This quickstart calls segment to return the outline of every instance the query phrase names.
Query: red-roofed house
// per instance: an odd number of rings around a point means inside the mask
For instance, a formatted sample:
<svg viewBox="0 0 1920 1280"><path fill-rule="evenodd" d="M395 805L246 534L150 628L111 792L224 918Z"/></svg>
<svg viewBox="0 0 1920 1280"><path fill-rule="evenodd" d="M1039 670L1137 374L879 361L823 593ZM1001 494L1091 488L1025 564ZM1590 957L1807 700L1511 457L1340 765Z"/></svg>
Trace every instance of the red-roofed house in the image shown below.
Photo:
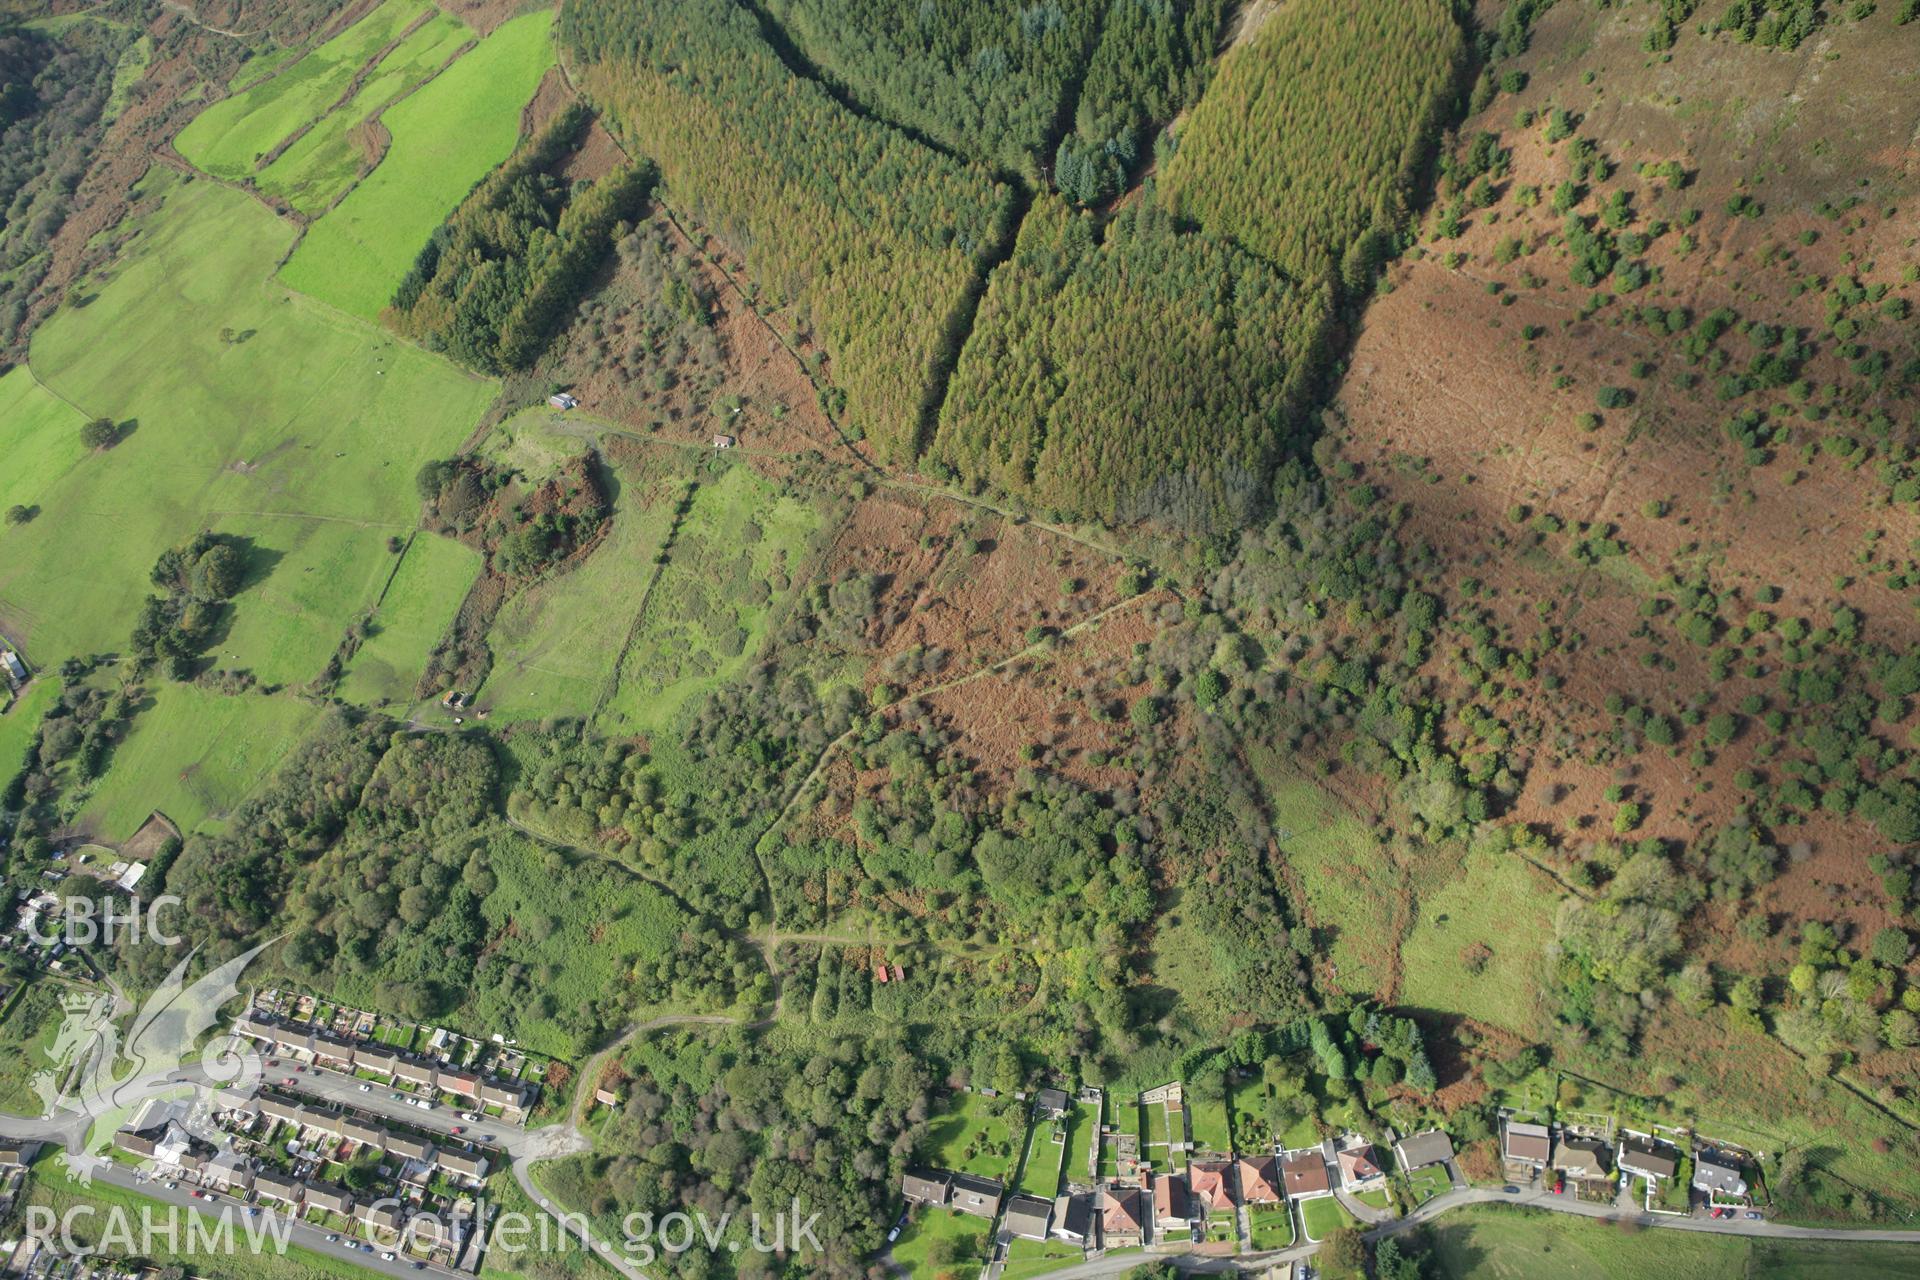
<svg viewBox="0 0 1920 1280"><path fill-rule="evenodd" d="M1230 1165L1224 1161L1197 1162L1190 1166L1191 1189L1198 1206L1203 1206L1207 1214L1232 1211L1235 1205L1229 1181Z"/></svg>
<svg viewBox="0 0 1920 1280"><path fill-rule="evenodd" d="M1363 1189L1382 1184L1385 1179L1384 1171L1378 1166L1371 1144L1363 1144L1338 1150L1337 1157L1343 1187L1350 1189Z"/></svg>
<svg viewBox="0 0 1920 1280"><path fill-rule="evenodd" d="M1164 1237L1170 1232L1186 1232L1191 1224L1190 1200L1185 1179L1182 1175L1170 1173L1161 1175L1154 1179L1154 1228L1157 1235Z"/></svg>
<svg viewBox="0 0 1920 1280"><path fill-rule="evenodd" d="M884 963L876 963L874 967L874 974L875 980L879 983L884 984L889 981L889 975L887 967Z"/></svg>
<svg viewBox="0 0 1920 1280"><path fill-rule="evenodd" d="M1107 1188L1102 1191L1102 1226L1103 1242L1107 1248L1142 1244L1142 1193L1136 1188Z"/></svg>
<svg viewBox="0 0 1920 1280"><path fill-rule="evenodd" d="M1272 1156L1242 1157L1238 1163L1239 1188L1242 1202L1249 1205L1279 1203L1281 1198L1276 1171L1276 1162Z"/></svg>

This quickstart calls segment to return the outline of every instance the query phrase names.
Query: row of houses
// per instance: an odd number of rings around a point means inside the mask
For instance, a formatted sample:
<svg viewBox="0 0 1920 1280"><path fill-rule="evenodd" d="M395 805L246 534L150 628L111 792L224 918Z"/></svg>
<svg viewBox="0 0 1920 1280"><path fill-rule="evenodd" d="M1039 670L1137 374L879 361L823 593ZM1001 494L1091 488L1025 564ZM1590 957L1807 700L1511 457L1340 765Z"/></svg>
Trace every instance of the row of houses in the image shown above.
<svg viewBox="0 0 1920 1280"><path fill-rule="evenodd" d="M348 1072L364 1072L419 1089L441 1092L485 1105L498 1106L511 1117L523 1116L532 1101L532 1086L523 1081L491 1078L451 1065L400 1053L383 1044L348 1039L309 1024L283 1022L252 1010L235 1023L235 1033L260 1043L280 1055Z"/></svg>
<svg viewBox="0 0 1920 1280"><path fill-rule="evenodd" d="M1549 1170L1589 1191L1610 1192L1615 1184L1615 1170L1655 1186L1675 1178L1682 1155L1678 1148L1647 1135L1627 1133L1616 1142L1540 1124L1509 1120L1502 1128L1502 1160L1509 1176L1530 1177ZM1707 1145L1694 1151L1691 1187L1715 1200L1743 1201L1749 1192L1740 1155Z"/></svg>
<svg viewBox="0 0 1920 1280"><path fill-rule="evenodd" d="M488 1157L481 1152L441 1148L421 1136L395 1132L375 1123L332 1109L293 1102L272 1096L262 1096L249 1100L242 1109L243 1113L264 1117L270 1126L285 1124L301 1134L311 1133L350 1142L392 1157L432 1167L457 1182L476 1184L484 1179L489 1169Z"/></svg>

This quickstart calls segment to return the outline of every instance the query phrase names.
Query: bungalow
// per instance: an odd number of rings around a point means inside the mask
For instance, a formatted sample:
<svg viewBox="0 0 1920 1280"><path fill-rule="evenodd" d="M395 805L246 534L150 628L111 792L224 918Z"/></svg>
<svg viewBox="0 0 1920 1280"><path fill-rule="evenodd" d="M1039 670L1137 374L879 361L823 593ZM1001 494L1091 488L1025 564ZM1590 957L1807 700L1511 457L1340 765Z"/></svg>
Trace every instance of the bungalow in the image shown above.
<svg viewBox="0 0 1920 1280"><path fill-rule="evenodd" d="M1622 1140L1617 1157L1618 1168L1652 1183L1673 1176L1677 1168L1677 1158L1670 1148L1650 1140L1629 1137Z"/></svg>
<svg viewBox="0 0 1920 1280"><path fill-rule="evenodd" d="M313 1182L306 1186L303 1205L307 1208L318 1208L344 1216L351 1214L354 1208L355 1199L352 1192L344 1187L324 1182Z"/></svg>
<svg viewBox="0 0 1920 1280"><path fill-rule="evenodd" d="M10 649L0 650L0 667L3 667L9 682L17 686L27 680L27 671L17 653Z"/></svg>
<svg viewBox="0 0 1920 1280"><path fill-rule="evenodd" d="M253 1171L251 1160L235 1151L221 1151L208 1162L202 1178L203 1184L227 1192L242 1191L252 1185Z"/></svg>
<svg viewBox="0 0 1920 1280"><path fill-rule="evenodd" d="M0 1140L0 1168L24 1167L30 1164L39 1150L41 1143L37 1141L23 1141L11 1139Z"/></svg>
<svg viewBox="0 0 1920 1280"><path fill-rule="evenodd" d="M550 396L548 402L551 407L557 410L565 411L573 409L577 406L579 402L576 397L569 393L561 392Z"/></svg>
<svg viewBox="0 0 1920 1280"><path fill-rule="evenodd" d="M258 1098L256 1102L258 1112L267 1118L270 1124L289 1124L299 1127L303 1107L271 1096Z"/></svg>
<svg viewBox="0 0 1920 1280"><path fill-rule="evenodd" d="M1275 1159L1270 1156L1242 1156L1238 1162L1237 1171L1241 1201L1245 1204L1277 1204L1283 1199Z"/></svg>
<svg viewBox="0 0 1920 1280"><path fill-rule="evenodd" d="M1343 1187L1349 1190L1367 1189L1384 1183L1385 1177L1384 1172L1379 1166L1370 1143L1360 1144L1340 1149L1336 1157Z"/></svg>
<svg viewBox="0 0 1920 1280"><path fill-rule="evenodd" d="M1588 1138L1564 1136L1556 1143L1552 1159L1552 1169L1578 1182L1593 1182L1610 1181L1612 1176L1609 1166L1610 1146L1600 1141Z"/></svg>
<svg viewBox="0 0 1920 1280"><path fill-rule="evenodd" d="M273 1170L263 1169L254 1175L253 1186L256 1200L273 1200L289 1205L298 1204L304 1187L296 1180Z"/></svg>
<svg viewBox="0 0 1920 1280"><path fill-rule="evenodd" d="M1102 1228L1103 1243L1108 1248L1142 1244L1142 1192L1136 1187L1108 1187L1101 1190Z"/></svg>
<svg viewBox="0 0 1920 1280"><path fill-rule="evenodd" d="M1394 1144L1395 1158L1401 1170L1409 1171L1432 1165L1445 1163L1454 1159L1454 1152L1447 1134L1438 1130L1427 1130L1401 1139Z"/></svg>
<svg viewBox="0 0 1920 1280"><path fill-rule="evenodd" d="M1536 1171L1547 1166L1551 1152L1551 1133L1543 1124L1508 1121L1502 1131L1502 1157L1506 1164L1517 1169Z"/></svg>
<svg viewBox="0 0 1920 1280"><path fill-rule="evenodd" d="M448 1150L440 1150L435 1157L435 1163L443 1171L450 1175L477 1183L485 1178L488 1165L487 1157L476 1153Z"/></svg>
<svg viewBox="0 0 1920 1280"><path fill-rule="evenodd" d="M1068 1099L1064 1090L1049 1087L1040 1089L1035 1096L1035 1112L1047 1119L1056 1119L1065 1114L1068 1104Z"/></svg>
<svg viewBox="0 0 1920 1280"><path fill-rule="evenodd" d="M383 1076L391 1076L398 1061L398 1055L388 1049L369 1045L359 1047L356 1052L354 1062L356 1067Z"/></svg>
<svg viewBox="0 0 1920 1280"><path fill-rule="evenodd" d="M1741 1198L1747 1194L1748 1189L1738 1157L1728 1153L1704 1147L1696 1154L1691 1187L1706 1193L1711 1197Z"/></svg>
<svg viewBox="0 0 1920 1280"><path fill-rule="evenodd" d="M734 448L737 442L734 436L722 433L714 435L712 441L713 449L722 450Z"/></svg>
<svg viewBox="0 0 1920 1280"><path fill-rule="evenodd" d="M385 1232L398 1232L405 1221L397 1204L389 1199L357 1205L353 1215L367 1227Z"/></svg>
<svg viewBox="0 0 1920 1280"><path fill-rule="evenodd" d="M1316 1198L1331 1195L1333 1190L1323 1152L1315 1146L1302 1151L1287 1153L1281 1165L1283 1182L1287 1196L1296 1200Z"/></svg>
<svg viewBox="0 0 1920 1280"><path fill-rule="evenodd" d="M1166 1173L1153 1179L1153 1225L1156 1235L1163 1236L1176 1232L1186 1232L1191 1226L1191 1206L1186 1178L1178 1173Z"/></svg>
<svg viewBox="0 0 1920 1280"><path fill-rule="evenodd" d="M1091 1228L1093 1197L1086 1193L1074 1193L1058 1197L1055 1202L1053 1234L1057 1238L1074 1244L1084 1244Z"/></svg>
<svg viewBox="0 0 1920 1280"><path fill-rule="evenodd" d="M995 1180L964 1173L956 1173L952 1178L951 1207L990 1220L996 1216L999 1210L1003 1193L1003 1186Z"/></svg>
<svg viewBox="0 0 1920 1280"><path fill-rule="evenodd" d="M924 1204L944 1207L949 1203L952 1187L952 1174L938 1170L919 1172L909 1170L902 1178L902 1195L909 1204Z"/></svg>
<svg viewBox="0 0 1920 1280"><path fill-rule="evenodd" d="M618 1108L623 1105L623 1100L616 1092L603 1088L596 1088L594 1095L594 1100L597 1104L613 1108Z"/></svg>
<svg viewBox="0 0 1920 1280"><path fill-rule="evenodd" d="M478 1098L484 1104L495 1105L514 1110L525 1110L532 1087L519 1080L482 1080L479 1085ZM610 1105L619 1105L617 1101Z"/></svg>
<svg viewBox="0 0 1920 1280"><path fill-rule="evenodd" d="M317 1062L349 1070L354 1063L356 1046L353 1042L321 1031L311 1037L312 1051Z"/></svg>
<svg viewBox="0 0 1920 1280"><path fill-rule="evenodd" d="M384 1150L387 1136L386 1130L380 1126L371 1124L354 1118L345 1118L340 1125L340 1137L363 1146L372 1147Z"/></svg>
<svg viewBox="0 0 1920 1280"><path fill-rule="evenodd" d="M424 1139L412 1136L389 1132L384 1139L384 1150L389 1155L403 1159L427 1162L434 1159L435 1149L432 1143Z"/></svg>
<svg viewBox="0 0 1920 1280"><path fill-rule="evenodd" d="M1049 1200L1027 1195L1014 1195L1007 1201L1004 1222L1005 1230L1013 1236L1033 1240L1046 1240L1052 1214L1052 1205Z"/></svg>
<svg viewBox="0 0 1920 1280"><path fill-rule="evenodd" d="M334 1136L340 1136L343 1117L340 1112L327 1108L303 1106L298 1109L297 1124L304 1130L310 1130Z"/></svg>
<svg viewBox="0 0 1920 1280"><path fill-rule="evenodd" d="M155 1158L157 1150L157 1135L118 1129L112 1136L112 1146L143 1158Z"/></svg>
<svg viewBox="0 0 1920 1280"><path fill-rule="evenodd" d="M1228 1177L1231 1167L1226 1161L1205 1161L1192 1164L1189 1170L1191 1187L1197 1208L1204 1215L1233 1211L1235 1203Z"/></svg>
<svg viewBox="0 0 1920 1280"><path fill-rule="evenodd" d="M405 1059L397 1060L392 1077L399 1082L415 1085L433 1086L435 1078L435 1070L432 1065Z"/></svg>
<svg viewBox="0 0 1920 1280"><path fill-rule="evenodd" d="M437 1079L437 1087L443 1091L467 1098L477 1097L479 1085L479 1078L475 1073L456 1069L440 1070Z"/></svg>

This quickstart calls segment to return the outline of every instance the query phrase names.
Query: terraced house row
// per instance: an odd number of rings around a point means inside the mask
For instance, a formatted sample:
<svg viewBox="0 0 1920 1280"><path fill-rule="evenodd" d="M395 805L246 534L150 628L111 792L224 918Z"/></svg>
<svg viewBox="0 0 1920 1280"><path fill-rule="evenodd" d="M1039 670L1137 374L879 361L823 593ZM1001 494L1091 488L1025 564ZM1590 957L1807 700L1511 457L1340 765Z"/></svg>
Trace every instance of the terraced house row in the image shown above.
<svg viewBox="0 0 1920 1280"><path fill-rule="evenodd" d="M380 1043L347 1039L307 1024L281 1022L252 1011L235 1022L234 1033L262 1044L284 1057L346 1072L371 1074L419 1090L444 1093L485 1106L498 1106L509 1119L521 1119L532 1103L535 1087L523 1081L491 1078L452 1065L402 1053Z"/></svg>

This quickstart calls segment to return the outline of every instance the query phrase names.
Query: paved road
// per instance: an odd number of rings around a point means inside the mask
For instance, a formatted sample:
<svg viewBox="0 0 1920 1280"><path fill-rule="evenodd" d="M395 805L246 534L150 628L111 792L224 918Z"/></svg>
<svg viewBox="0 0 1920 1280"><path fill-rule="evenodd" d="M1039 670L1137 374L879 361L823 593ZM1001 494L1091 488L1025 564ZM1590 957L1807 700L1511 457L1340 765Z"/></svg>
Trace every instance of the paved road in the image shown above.
<svg viewBox="0 0 1920 1280"><path fill-rule="evenodd" d="M1508 1195L1496 1188L1465 1188L1442 1193L1403 1218L1365 1231L1364 1238L1373 1241L1409 1230L1453 1210L1472 1204L1503 1203L1609 1221L1629 1219L1644 1227L1771 1239L1868 1242L1894 1244L1920 1244L1920 1231L1798 1227L1762 1221L1678 1217L1641 1213L1621 1214L1610 1206L1587 1204L1570 1195L1556 1196L1543 1190ZM1227 1274L1244 1266L1255 1270L1272 1263L1300 1262L1311 1257L1320 1246L1306 1242L1287 1249L1249 1258L1203 1258L1180 1254L1166 1255L1181 1271L1192 1274ZM1086 1280L1122 1274L1154 1258L1135 1252L1096 1259L1048 1273L1047 1280Z"/></svg>
<svg viewBox="0 0 1920 1280"><path fill-rule="evenodd" d="M296 1219L290 1222L270 1209L261 1208L262 1215L278 1219L272 1232L259 1227L272 1249L281 1229L286 1230L288 1242L396 1279L419 1280L424 1277L469 1279L460 1273L432 1262L418 1268L397 1256L391 1263L381 1256L384 1248L378 1245L373 1252L345 1247L348 1241L367 1241L365 1236L357 1232L342 1236L329 1244L331 1233ZM108 1165L95 1172L95 1179L172 1206L179 1206L207 1216L231 1215L233 1240L237 1253L247 1251L249 1238L244 1203L224 1194L196 1200L186 1184L170 1190L161 1179L137 1179L133 1171L117 1165ZM84 1238L101 1232L98 1218L92 1223L75 1223L75 1234ZM184 1222L179 1228L182 1247L187 1240ZM136 1216L131 1229L141 1230Z"/></svg>

